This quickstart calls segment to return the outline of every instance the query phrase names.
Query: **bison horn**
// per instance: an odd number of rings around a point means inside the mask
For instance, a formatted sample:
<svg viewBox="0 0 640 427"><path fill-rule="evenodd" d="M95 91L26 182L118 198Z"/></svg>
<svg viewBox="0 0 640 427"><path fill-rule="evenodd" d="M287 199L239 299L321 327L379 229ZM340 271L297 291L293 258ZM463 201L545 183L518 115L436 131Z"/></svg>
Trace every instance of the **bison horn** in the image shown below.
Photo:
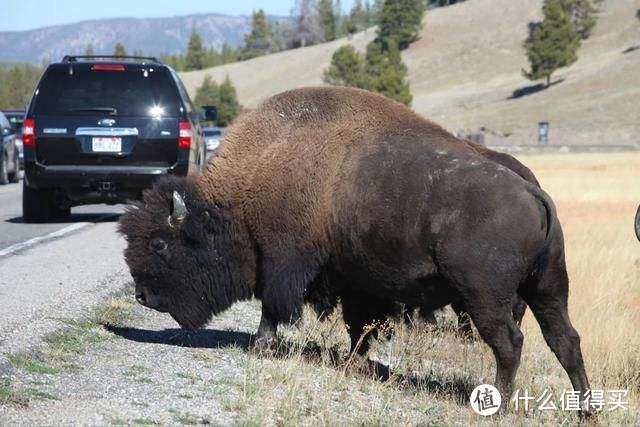
<svg viewBox="0 0 640 427"><path fill-rule="evenodd" d="M184 201L178 192L174 190L173 195L173 201L172 205L171 220L180 221L184 220L186 217L188 212Z"/></svg>

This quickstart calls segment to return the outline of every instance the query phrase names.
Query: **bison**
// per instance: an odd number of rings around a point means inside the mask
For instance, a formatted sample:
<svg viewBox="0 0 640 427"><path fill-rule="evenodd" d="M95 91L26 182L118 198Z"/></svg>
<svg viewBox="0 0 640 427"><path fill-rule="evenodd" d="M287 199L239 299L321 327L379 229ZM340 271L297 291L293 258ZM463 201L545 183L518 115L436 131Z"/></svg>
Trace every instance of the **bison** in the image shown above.
<svg viewBox="0 0 640 427"><path fill-rule="evenodd" d="M493 151L484 146L465 139L464 142L487 158L496 162L501 165L510 169L535 186L539 187L540 185L532 171L516 159L508 154ZM463 336L470 337L472 333L471 323L462 299L458 297L452 301L451 306L458 319L458 332ZM526 303L519 296L514 303L512 310L517 325L520 326L523 317L526 311ZM436 324L435 316L433 312L426 309L419 309L420 316L430 324ZM405 319L409 320L412 313L416 307L411 307L399 306L401 311L405 310Z"/></svg>
<svg viewBox="0 0 640 427"><path fill-rule="evenodd" d="M136 299L143 305L170 314L183 328L196 329L237 301L255 297L261 300L262 314L256 341L259 345L275 340L278 324L297 321L306 302L320 308L333 306L339 298L354 347L366 324L392 310L397 302L431 311L460 298L482 338L492 348L497 364L495 383L503 395L510 397L524 339L512 313L512 305L521 297L531 309L549 345L567 373L575 390L583 394L589 389L577 331L572 327L567 309L568 285L562 230L551 198L536 185L496 160L503 156L464 142L397 102L359 89L322 87L293 90L271 97L258 108L241 116L227 131L218 156L201 177L164 179L144 194L143 203L122 216L120 228L128 243L124 254L136 286Z"/></svg>

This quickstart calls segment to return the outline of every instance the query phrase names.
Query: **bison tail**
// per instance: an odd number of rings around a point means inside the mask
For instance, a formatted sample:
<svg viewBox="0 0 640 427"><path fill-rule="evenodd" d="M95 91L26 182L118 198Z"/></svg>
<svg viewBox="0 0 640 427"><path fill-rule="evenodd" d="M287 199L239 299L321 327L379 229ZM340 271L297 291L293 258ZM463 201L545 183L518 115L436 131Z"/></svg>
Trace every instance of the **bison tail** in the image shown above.
<svg viewBox="0 0 640 427"><path fill-rule="evenodd" d="M546 234L544 242L536 255L532 271L532 275L545 268L547 264L549 254L549 250L555 235L558 231L557 229L558 223L555 206L549 195L540 188L530 184L529 189L530 193L540 202L546 213Z"/></svg>

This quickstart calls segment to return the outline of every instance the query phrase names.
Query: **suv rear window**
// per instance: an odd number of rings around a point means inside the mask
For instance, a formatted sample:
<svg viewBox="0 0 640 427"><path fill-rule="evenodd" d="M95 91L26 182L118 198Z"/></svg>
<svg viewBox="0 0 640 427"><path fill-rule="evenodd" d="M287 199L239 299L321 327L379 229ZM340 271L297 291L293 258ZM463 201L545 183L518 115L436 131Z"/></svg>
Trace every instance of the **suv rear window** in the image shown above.
<svg viewBox="0 0 640 427"><path fill-rule="evenodd" d="M135 69L120 71L93 71L87 67L73 67L73 74L66 67L49 69L40 84L34 107L34 115L94 115L101 112L119 116L152 116L157 115L173 117L179 117L181 105L176 86L167 70Z"/></svg>

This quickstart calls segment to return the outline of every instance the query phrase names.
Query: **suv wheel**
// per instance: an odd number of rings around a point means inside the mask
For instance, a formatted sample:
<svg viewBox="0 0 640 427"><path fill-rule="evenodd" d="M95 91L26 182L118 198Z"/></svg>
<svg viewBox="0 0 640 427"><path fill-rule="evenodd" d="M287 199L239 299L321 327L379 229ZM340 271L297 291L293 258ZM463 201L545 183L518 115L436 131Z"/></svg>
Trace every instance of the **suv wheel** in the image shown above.
<svg viewBox="0 0 640 427"><path fill-rule="evenodd" d="M19 169L19 159L17 155L16 156L14 160L14 170L12 173L8 173L8 176L9 182L14 183L18 183L20 179Z"/></svg>
<svg viewBox="0 0 640 427"><path fill-rule="evenodd" d="M59 208L54 206L52 207L51 208L51 216L57 219L65 219L69 217L71 213L71 208Z"/></svg>
<svg viewBox="0 0 640 427"><path fill-rule="evenodd" d="M8 166L7 159L6 155L5 155L0 163L0 185L4 185L9 183L8 170L7 172Z"/></svg>
<svg viewBox="0 0 640 427"><path fill-rule="evenodd" d="M51 217L51 204L50 191L44 190L33 189L27 186L23 180L23 191L22 198L23 218L24 222L33 223L46 222Z"/></svg>

